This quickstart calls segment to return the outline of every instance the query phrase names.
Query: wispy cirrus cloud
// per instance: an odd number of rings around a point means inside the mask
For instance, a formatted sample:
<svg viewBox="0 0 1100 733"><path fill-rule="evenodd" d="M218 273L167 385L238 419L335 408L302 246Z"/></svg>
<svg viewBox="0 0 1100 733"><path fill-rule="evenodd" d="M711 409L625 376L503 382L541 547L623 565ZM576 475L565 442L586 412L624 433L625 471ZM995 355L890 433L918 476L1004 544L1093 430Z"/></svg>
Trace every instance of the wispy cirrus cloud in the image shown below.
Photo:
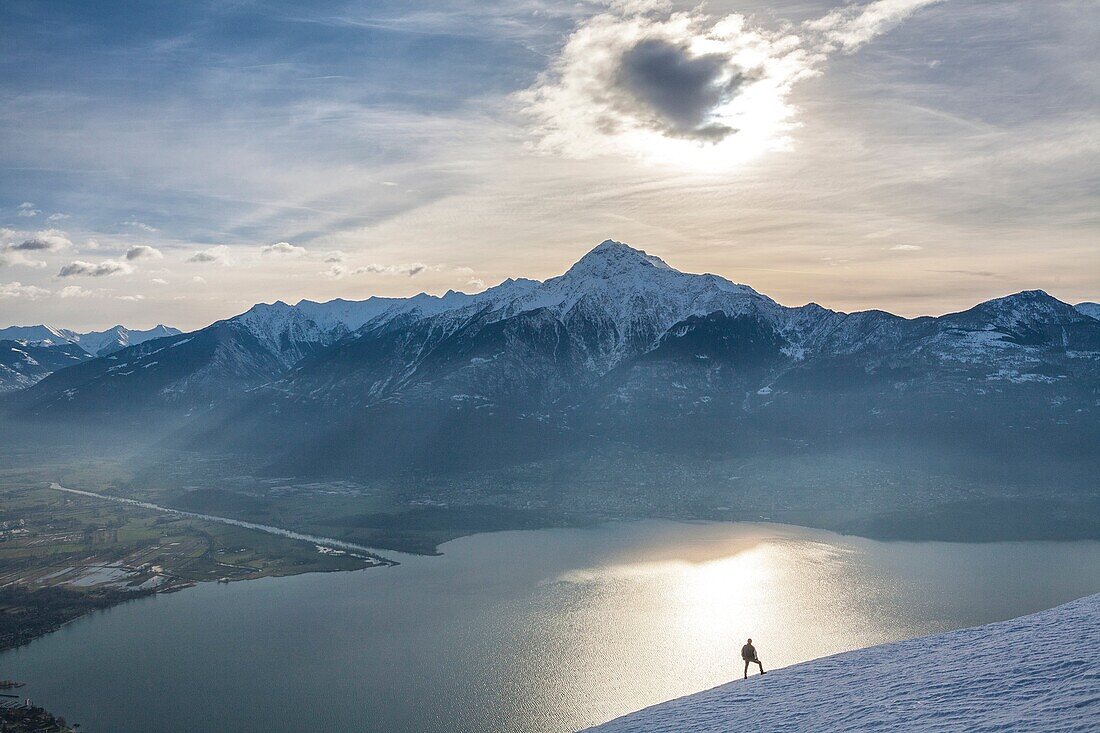
<svg viewBox="0 0 1100 733"><path fill-rule="evenodd" d="M143 222L136 220L128 220L123 222L124 225L133 228L135 228L148 233L154 233L159 231L157 228Z"/></svg>
<svg viewBox="0 0 1100 733"><path fill-rule="evenodd" d="M947 0L877 0L866 5L852 4L832 10L820 19L806 23L806 28L824 35L822 50L831 51L838 47L847 53L852 53L878 36L890 30L918 11L927 6L940 3Z"/></svg>

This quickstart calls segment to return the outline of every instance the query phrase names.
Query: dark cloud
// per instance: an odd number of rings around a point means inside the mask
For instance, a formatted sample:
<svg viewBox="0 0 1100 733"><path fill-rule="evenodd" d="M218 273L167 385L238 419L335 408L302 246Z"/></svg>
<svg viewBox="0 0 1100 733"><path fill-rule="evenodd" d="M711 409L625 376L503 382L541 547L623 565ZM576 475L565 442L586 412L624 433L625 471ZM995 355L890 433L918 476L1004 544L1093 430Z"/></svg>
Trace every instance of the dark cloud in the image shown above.
<svg viewBox="0 0 1100 733"><path fill-rule="evenodd" d="M100 263L93 263L77 260L61 267L57 276L63 278L77 276L100 277L118 274L131 273L132 269L127 263L110 260L106 260Z"/></svg>
<svg viewBox="0 0 1100 733"><path fill-rule="evenodd" d="M7 248L11 250L34 251L56 250L71 246L71 243L63 233L56 230L47 230L38 232L32 236L17 244L12 244Z"/></svg>
<svg viewBox="0 0 1100 733"><path fill-rule="evenodd" d="M648 119L652 126L675 136L717 142L736 130L712 120L713 111L734 97L746 80L745 72L733 66L727 57L721 54L691 55L688 45L655 38L640 41L622 55L616 81L626 98L619 101L619 106L632 107L628 111Z"/></svg>

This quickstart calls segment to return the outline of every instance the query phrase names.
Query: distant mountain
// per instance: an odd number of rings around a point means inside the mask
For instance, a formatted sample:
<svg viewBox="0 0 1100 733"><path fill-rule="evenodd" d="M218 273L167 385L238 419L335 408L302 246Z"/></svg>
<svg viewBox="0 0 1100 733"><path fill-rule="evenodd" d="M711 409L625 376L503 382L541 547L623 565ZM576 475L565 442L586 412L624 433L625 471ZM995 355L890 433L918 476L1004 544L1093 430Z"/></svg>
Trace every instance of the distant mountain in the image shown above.
<svg viewBox="0 0 1100 733"><path fill-rule="evenodd" d="M152 339L181 334L179 329L159 324L148 330L131 329L118 325L101 332L91 332L75 335L74 341L91 354L98 356L103 356L113 353L129 346L136 345Z"/></svg>
<svg viewBox="0 0 1100 733"><path fill-rule="evenodd" d="M59 329L44 325L35 325L31 326L13 326L0 329L0 340L21 340L32 344L53 345L64 343L74 343L79 338L79 334L66 329Z"/></svg>
<svg viewBox="0 0 1100 733"><path fill-rule="evenodd" d="M13 326L0 329L0 340L20 340L30 344L51 346L66 343L79 344L82 350L93 356L104 356L132 345L136 345L148 340L182 333L177 329L162 325L158 325L148 330L131 329L118 325L104 331L81 333L66 329L60 329L45 325Z"/></svg>
<svg viewBox="0 0 1100 733"><path fill-rule="evenodd" d="M53 372L93 358L78 346L63 340L56 344L48 343L44 340L34 343L22 340L4 339L0 341L0 394L27 388Z"/></svg>
<svg viewBox="0 0 1100 733"><path fill-rule="evenodd" d="M83 333L42 325L28 326L13 326L0 329L0 393L19 390L31 386L55 371L97 356L105 356L130 346L161 337L179 334L179 329L159 325L147 330L128 329L119 325L104 331Z"/></svg>
<svg viewBox="0 0 1100 733"><path fill-rule="evenodd" d="M1075 307L1078 311L1088 316L1096 319L1100 319L1100 303L1090 302L1083 302L1077 304Z"/></svg>
<svg viewBox="0 0 1100 733"><path fill-rule="evenodd" d="M172 443L196 449L248 454L286 475L311 474L378 477L392 472L486 470L553 458L594 465L612 455L652 456L662 470L707 470L718 461L751 460L768 482L794 480L780 472L794 456L803 462L807 492L815 482L892 485L904 478L839 477L830 466L856 464L825 457L853 454L901 474L911 462L945 479L1032 486L1047 481L1086 487L1100 467L1094 446L1100 438L1100 321L1041 291L1024 291L939 317L903 318L881 311L842 313L813 304L793 308L716 275L680 273L658 258L616 242L606 240L561 275L545 281L509 280L478 294L419 295L411 298L265 304L192 333L156 338L59 371L7 401L17 416L53 423L139 424L147 437L159 420L173 425ZM606 467L608 481L626 483L649 477L630 462Z"/></svg>

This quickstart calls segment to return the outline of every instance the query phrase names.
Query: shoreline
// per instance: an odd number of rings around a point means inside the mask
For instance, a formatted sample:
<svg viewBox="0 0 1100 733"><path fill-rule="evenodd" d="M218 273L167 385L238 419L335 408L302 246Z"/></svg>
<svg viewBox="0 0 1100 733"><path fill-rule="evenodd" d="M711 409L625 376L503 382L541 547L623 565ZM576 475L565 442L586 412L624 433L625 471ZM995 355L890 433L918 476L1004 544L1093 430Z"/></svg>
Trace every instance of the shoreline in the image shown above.
<svg viewBox="0 0 1100 733"><path fill-rule="evenodd" d="M398 565L398 561L379 555L377 549L336 539L307 534L288 529L220 516L201 513L167 507L149 502L65 487L56 482L49 482L49 488L58 491L86 497L99 499L178 516L220 523L253 530L291 539L311 543L318 546L346 551L350 550L364 554L366 558L375 560L378 565Z"/></svg>

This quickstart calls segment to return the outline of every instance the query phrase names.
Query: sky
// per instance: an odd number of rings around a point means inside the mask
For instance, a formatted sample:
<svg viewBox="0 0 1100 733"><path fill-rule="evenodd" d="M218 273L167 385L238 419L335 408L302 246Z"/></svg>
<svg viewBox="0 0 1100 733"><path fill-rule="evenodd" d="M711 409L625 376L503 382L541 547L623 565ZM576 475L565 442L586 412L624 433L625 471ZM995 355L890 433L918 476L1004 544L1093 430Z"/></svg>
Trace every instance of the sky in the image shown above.
<svg viewBox="0 0 1100 733"><path fill-rule="evenodd" d="M379 2L70 2L5 0L0 9L0 325L42 323L76 329L167 324L190 330L264 302L478 291L509 277L553 277L605 238L630 243L687 272L714 272L793 306L813 301L842 311L879 308L908 316L949 312L1019 290L1041 288L1066 301L1100 300L1100 3L1088 0L718 0L703 4L634 0L555 3L547 0Z"/></svg>

